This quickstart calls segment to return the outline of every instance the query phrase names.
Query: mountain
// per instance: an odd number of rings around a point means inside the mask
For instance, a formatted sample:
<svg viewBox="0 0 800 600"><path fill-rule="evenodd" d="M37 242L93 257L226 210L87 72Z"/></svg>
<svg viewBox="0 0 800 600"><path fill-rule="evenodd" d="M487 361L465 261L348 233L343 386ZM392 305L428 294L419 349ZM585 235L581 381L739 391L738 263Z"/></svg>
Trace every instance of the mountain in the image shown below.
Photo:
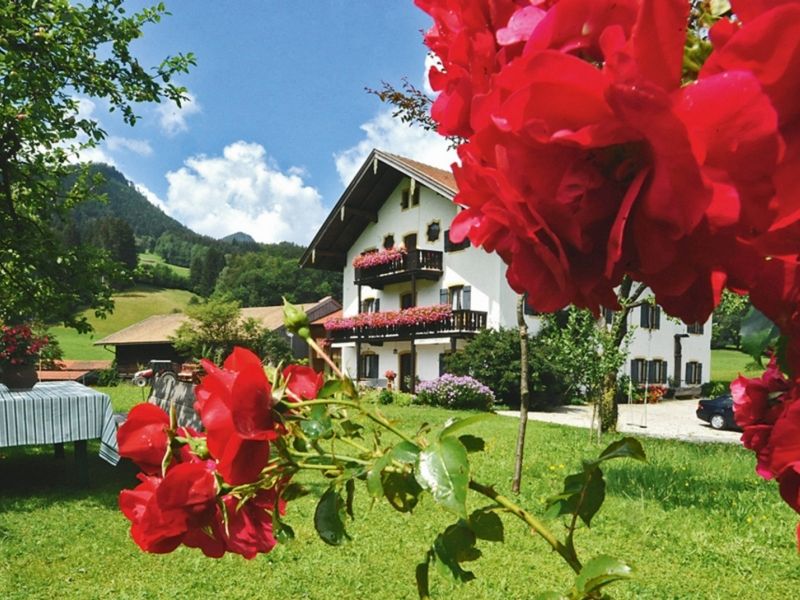
<svg viewBox="0 0 800 600"><path fill-rule="evenodd" d="M82 227L94 220L106 217L117 217L128 223L137 237L148 237L157 238L168 232L177 234L181 237L194 238L201 237L148 201L144 195L135 188L134 184L126 179L124 175L111 166L103 164L92 164L89 169L91 175L102 175L104 182L96 190L105 195L107 199L105 203L97 201L85 202L77 206L72 213L78 226Z"/></svg>
<svg viewBox="0 0 800 600"><path fill-rule="evenodd" d="M236 243L240 244L243 243L255 244L256 242L254 238L248 234L243 232L235 232L219 239L223 242Z"/></svg>

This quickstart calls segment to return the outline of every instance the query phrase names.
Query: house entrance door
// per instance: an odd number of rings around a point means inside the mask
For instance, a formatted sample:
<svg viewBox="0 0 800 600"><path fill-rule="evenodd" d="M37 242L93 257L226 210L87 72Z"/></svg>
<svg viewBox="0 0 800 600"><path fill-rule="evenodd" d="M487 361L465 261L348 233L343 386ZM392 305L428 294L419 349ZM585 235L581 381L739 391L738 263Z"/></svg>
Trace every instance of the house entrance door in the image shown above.
<svg viewBox="0 0 800 600"><path fill-rule="evenodd" d="M399 389L403 392L410 392L410 379L412 371L412 363L411 358L412 356L410 352L399 354Z"/></svg>

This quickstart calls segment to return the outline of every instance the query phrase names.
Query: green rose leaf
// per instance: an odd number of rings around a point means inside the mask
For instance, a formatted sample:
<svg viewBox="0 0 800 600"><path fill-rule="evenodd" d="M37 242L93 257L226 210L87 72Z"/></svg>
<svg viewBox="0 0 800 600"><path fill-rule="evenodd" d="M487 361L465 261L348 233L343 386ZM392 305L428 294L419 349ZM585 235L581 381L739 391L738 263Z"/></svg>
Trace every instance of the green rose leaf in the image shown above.
<svg viewBox="0 0 800 600"><path fill-rule="evenodd" d="M384 495L382 480L382 471L390 463L391 459L390 455L387 453L377 459L367 473L366 480L368 493L375 498L379 498Z"/></svg>
<svg viewBox="0 0 800 600"><path fill-rule="evenodd" d="M586 462L582 472L567 476L564 480L564 489L562 493L548 499L548 508L545 514L550 519L561 515L576 514L583 520L586 525L590 526L591 520L600 508L605 498L605 483L601 469L594 463Z"/></svg>
<svg viewBox="0 0 800 600"><path fill-rule="evenodd" d="M453 419L448 421L439 435L439 439L441 440L447 437L454 436L466 428L490 417L492 415L485 413L478 414L462 419Z"/></svg>
<svg viewBox="0 0 800 600"><path fill-rule="evenodd" d="M775 345L780 335L778 327L768 318L762 313L753 307L748 312L742 321L740 333L741 334L742 348L760 364L765 350L769 347Z"/></svg>
<svg viewBox="0 0 800 600"><path fill-rule="evenodd" d="M381 481L384 495L393 508L402 513L411 512L416 506L422 489L412 474L408 473L387 472L383 474Z"/></svg>
<svg viewBox="0 0 800 600"><path fill-rule="evenodd" d="M432 548L437 560L437 565L443 573L451 575L456 581L465 582L472 581L476 577L472 572L464 570L460 563L477 560L482 554L475 546L476 536L464 522L460 522L450 526L441 534L435 540Z"/></svg>
<svg viewBox="0 0 800 600"><path fill-rule="evenodd" d="M315 511L314 520L315 529L322 540L329 545L337 546L342 544L346 540L350 539L345 530L344 524L345 512L345 503L338 491L330 487L320 499Z"/></svg>
<svg viewBox="0 0 800 600"><path fill-rule="evenodd" d="M475 511L469 516L468 523L470 528L478 539L495 542L504 542L504 533L503 524L498 514L490 510L479 509Z"/></svg>
<svg viewBox="0 0 800 600"><path fill-rule="evenodd" d="M311 406L309 417L301 422L301 429L311 440L330 438L333 434L333 427L332 422L325 406L321 405Z"/></svg>
<svg viewBox="0 0 800 600"><path fill-rule="evenodd" d="M575 597L581 598L613 582L624 579L628 579L632 577L632 570L630 566L618 559L605 555L600 555L584 565L576 579L575 584Z"/></svg>
<svg viewBox="0 0 800 600"><path fill-rule="evenodd" d="M461 518L466 519L466 499L469 480L469 464L466 450L459 440L452 437L444 437L419 453L416 469L416 478L422 488L430 491L435 501Z"/></svg>
<svg viewBox="0 0 800 600"><path fill-rule="evenodd" d="M642 461L646 461L646 456L641 443L636 439L629 436L612 443L603 450L598 458L598 462L618 458L627 457Z"/></svg>

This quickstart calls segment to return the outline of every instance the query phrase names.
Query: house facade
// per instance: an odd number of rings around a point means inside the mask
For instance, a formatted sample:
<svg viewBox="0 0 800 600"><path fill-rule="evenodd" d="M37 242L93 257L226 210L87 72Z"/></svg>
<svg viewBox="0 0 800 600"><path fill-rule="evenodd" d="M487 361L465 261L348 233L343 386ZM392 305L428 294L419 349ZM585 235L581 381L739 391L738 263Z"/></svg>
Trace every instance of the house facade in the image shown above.
<svg viewBox="0 0 800 600"><path fill-rule="evenodd" d="M400 156L373 150L316 235L301 261L302 266L342 271L344 279L342 317L326 321L330 345L340 358L342 368L359 380L381 385L388 370L396 373L401 389L414 389L414 383L439 377L443 356L465 346L480 330L516 327L517 294L508 286L501 258L465 243L456 245L449 241L449 225L459 209L452 201L457 191L453 174ZM631 347L631 356L646 361L644 367L637 361L637 382L651 374L659 379L674 361L675 339L680 339L681 362L692 361L702 365L690 373L708 379L710 355L710 327L706 325L701 334L689 334L691 338L674 338L685 333L686 327L660 317L643 335L637 328ZM539 319L532 314L525 317L532 333L539 328ZM631 316L633 326L639 308Z"/></svg>

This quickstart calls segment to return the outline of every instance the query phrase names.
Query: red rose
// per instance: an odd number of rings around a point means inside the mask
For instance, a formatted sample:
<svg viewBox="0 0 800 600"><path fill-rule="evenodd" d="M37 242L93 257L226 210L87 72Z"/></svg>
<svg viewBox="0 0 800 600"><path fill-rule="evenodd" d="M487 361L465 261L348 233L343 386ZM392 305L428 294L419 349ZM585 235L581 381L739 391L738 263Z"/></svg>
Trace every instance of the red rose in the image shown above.
<svg viewBox="0 0 800 600"><path fill-rule="evenodd" d="M778 368L776 359L773 357L763 375L759 378L746 378L741 376L731 383L731 390L733 401L734 416L737 424L742 428L761 423L774 424L783 409L780 399L784 394L790 390L791 385Z"/></svg>
<svg viewBox="0 0 800 600"><path fill-rule="evenodd" d="M126 420L119 428L117 435L120 456L131 459L147 474L156 474L161 472L162 464L167 448L168 438L166 431L169 427L169 416L162 409L155 405L147 403L137 405L130 411Z"/></svg>
<svg viewBox="0 0 800 600"><path fill-rule="evenodd" d="M322 373L318 373L312 368L307 366L293 365L289 365L283 371L283 376L286 382L287 388L296 396L304 400L308 400L315 399L324 382L324 378Z"/></svg>
<svg viewBox="0 0 800 600"><path fill-rule="evenodd" d="M239 500L232 496L226 496L224 500L228 515L228 533L225 537L225 545L227 550L241 555L250 560L259 553L269 553L276 544L273 534L273 513L277 496L276 490L272 488L265 490L261 490L252 498L247 501L243 506L239 506Z"/></svg>
<svg viewBox="0 0 800 600"><path fill-rule="evenodd" d="M743 446L755 452L757 457L756 471L758 475L768 480L773 478L774 475L769 468L769 463L770 451L769 442L773 426L772 424L758 424L744 427L741 439Z"/></svg>
<svg viewBox="0 0 800 600"><path fill-rule="evenodd" d="M269 441L277 439L281 433L281 425L274 420L273 409L274 400L271 393L271 386L265 375L263 367L257 356L248 350L237 347L226 360L222 370L208 360L201 361L207 374L195 390L196 400L195 407L207 432L207 443L210 454L217 460L219 472L230 485L238 485L255 481L269 460Z"/></svg>
<svg viewBox="0 0 800 600"><path fill-rule="evenodd" d="M779 490L782 497L786 503L793 508L796 512L800 513L800 461L789 466L779 479Z"/></svg>
<svg viewBox="0 0 800 600"><path fill-rule="evenodd" d="M774 425L769 442L770 453L768 467L776 477L781 478L785 469L800 461L800 402L794 400L786 408Z"/></svg>

